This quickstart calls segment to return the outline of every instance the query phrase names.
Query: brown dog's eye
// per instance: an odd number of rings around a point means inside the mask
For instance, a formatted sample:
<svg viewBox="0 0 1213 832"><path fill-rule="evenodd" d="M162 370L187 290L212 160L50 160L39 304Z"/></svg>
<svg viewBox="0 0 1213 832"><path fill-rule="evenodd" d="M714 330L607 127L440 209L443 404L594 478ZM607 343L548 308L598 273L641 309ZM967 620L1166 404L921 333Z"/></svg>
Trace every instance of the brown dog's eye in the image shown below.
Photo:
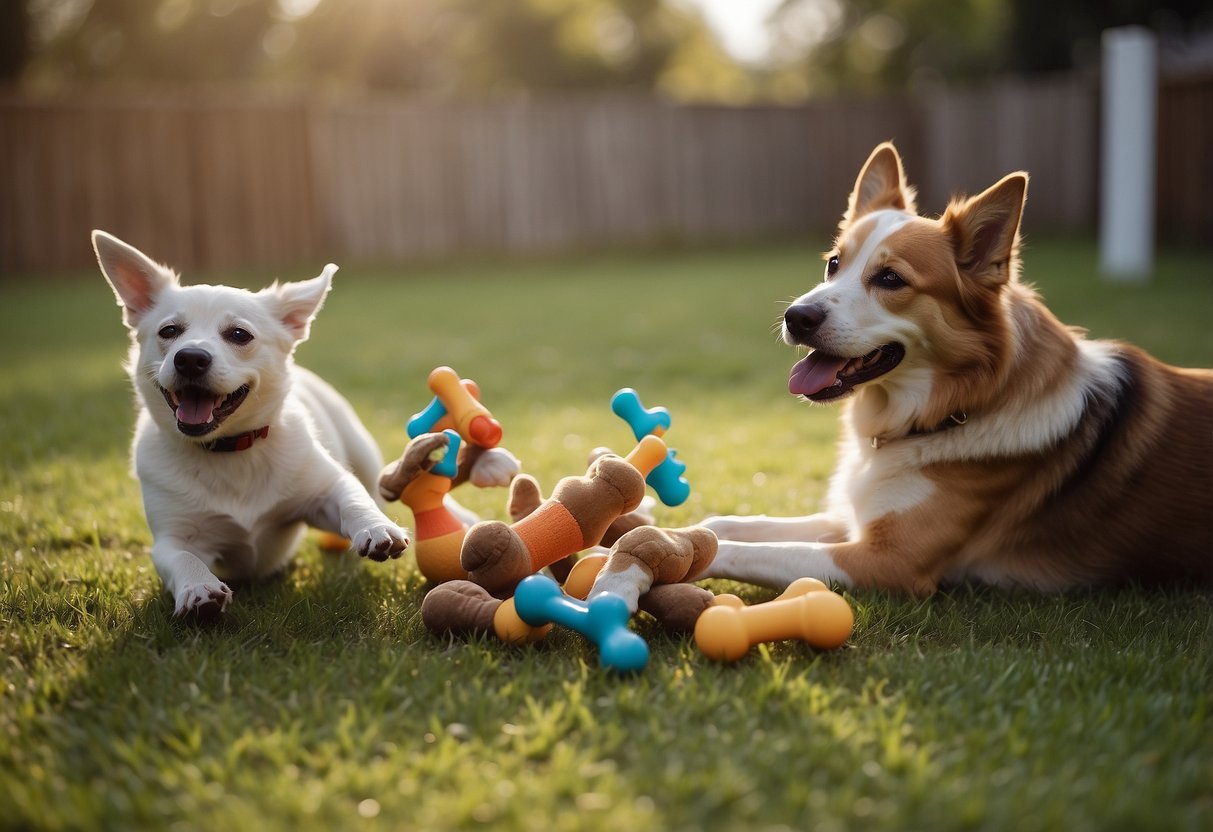
<svg viewBox="0 0 1213 832"><path fill-rule="evenodd" d="M872 278L871 283L874 287L891 290L901 288L907 285L900 275L891 269L883 269Z"/></svg>
<svg viewBox="0 0 1213 832"><path fill-rule="evenodd" d="M224 338L230 342L241 346L249 343L254 339L253 335L243 328L234 327L224 332Z"/></svg>
<svg viewBox="0 0 1213 832"><path fill-rule="evenodd" d="M838 270L840 265L838 256L831 256L827 262L826 273L828 278L834 276Z"/></svg>
<svg viewBox="0 0 1213 832"><path fill-rule="evenodd" d="M181 334L182 329L179 325L171 324L161 328L158 333L159 337L166 340L171 340L176 338Z"/></svg>

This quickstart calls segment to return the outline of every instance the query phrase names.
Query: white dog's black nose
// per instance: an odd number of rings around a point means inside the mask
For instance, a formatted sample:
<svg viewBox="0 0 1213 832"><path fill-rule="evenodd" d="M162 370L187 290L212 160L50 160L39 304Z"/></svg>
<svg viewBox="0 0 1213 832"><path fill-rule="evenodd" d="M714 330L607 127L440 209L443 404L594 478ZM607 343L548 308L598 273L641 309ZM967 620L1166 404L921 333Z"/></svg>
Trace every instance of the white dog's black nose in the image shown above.
<svg viewBox="0 0 1213 832"><path fill-rule="evenodd" d="M827 317L826 309L818 304L799 304L788 307L784 315L784 322L786 330L793 339L799 341L809 338L821 325Z"/></svg>
<svg viewBox="0 0 1213 832"><path fill-rule="evenodd" d="M178 373L182 376L189 379L196 379L206 374L212 363L212 356L208 351L198 348L183 348L177 352L174 358L174 365Z"/></svg>

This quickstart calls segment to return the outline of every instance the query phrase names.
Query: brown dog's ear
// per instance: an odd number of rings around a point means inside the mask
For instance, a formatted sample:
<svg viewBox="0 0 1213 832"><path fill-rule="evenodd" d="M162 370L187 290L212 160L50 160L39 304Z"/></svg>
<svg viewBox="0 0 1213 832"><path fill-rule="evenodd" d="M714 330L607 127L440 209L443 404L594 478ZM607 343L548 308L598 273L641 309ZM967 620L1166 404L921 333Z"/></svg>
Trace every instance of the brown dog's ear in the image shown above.
<svg viewBox="0 0 1213 832"><path fill-rule="evenodd" d="M900 156L891 142L883 142L874 149L858 175L848 202L848 207L842 223L843 228L868 213L882 209L895 209L916 213L914 189L907 185Z"/></svg>
<svg viewBox="0 0 1213 832"><path fill-rule="evenodd" d="M1008 175L987 190L974 197L952 201L941 219L942 227L952 240L956 262L961 273L990 285L1001 285L1015 278L1018 265L1019 231L1028 183L1028 175L1022 171Z"/></svg>
<svg viewBox="0 0 1213 832"><path fill-rule="evenodd" d="M124 321L128 327L135 327L143 315L152 308L158 295L167 287L178 285L177 276L171 270L156 263L136 248L103 231L93 230L91 237L100 268L115 294L119 306L123 308Z"/></svg>

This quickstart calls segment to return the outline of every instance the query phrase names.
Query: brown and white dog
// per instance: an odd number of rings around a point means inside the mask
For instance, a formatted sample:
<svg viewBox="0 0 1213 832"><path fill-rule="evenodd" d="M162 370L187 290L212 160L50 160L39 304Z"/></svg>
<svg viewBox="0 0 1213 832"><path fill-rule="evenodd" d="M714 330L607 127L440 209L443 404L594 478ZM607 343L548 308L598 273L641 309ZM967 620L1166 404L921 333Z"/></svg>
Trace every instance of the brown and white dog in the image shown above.
<svg viewBox="0 0 1213 832"><path fill-rule="evenodd" d="M1213 584L1213 371L1175 369L1124 343L1090 340L1056 320L1032 289L1019 281L1019 229L1029 176L1012 173L976 197L954 200L939 219L919 217L896 150L888 143L876 147L857 178L833 251L828 255L824 282L792 303L783 316L783 338L811 352L791 369L789 392L819 403L846 399L839 456L825 513L800 518L718 517L705 522L722 540L708 575L779 587L806 575L852 587L873 587L926 595L945 582L969 580L1048 591L1121 582L1193 581Z"/></svg>

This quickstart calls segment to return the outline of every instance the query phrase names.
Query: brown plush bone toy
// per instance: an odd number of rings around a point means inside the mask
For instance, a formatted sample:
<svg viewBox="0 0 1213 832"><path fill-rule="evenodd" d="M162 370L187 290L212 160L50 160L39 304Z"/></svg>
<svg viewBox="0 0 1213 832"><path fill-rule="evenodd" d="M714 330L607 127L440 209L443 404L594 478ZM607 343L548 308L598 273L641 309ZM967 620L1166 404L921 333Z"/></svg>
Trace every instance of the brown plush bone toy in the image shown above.
<svg viewBox="0 0 1213 832"><path fill-rule="evenodd" d="M571 554L598 544L610 525L621 516L633 511L641 504L645 490L644 474L665 457L665 445L659 438L649 436L642 441L627 459L608 454L593 461L583 477L567 477L558 482L550 497L529 515L511 525L496 521L480 522L469 529L461 550L461 564L471 580L499 598L508 595L521 579Z"/></svg>
<svg viewBox="0 0 1213 832"><path fill-rule="evenodd" d="M689 584L714 560L718 546L717 536L710 530L699 526L680 529L663 529L644 525L626 533L614 545L588 593L591 597L605 590L622 597L634 615L638 608L650 612L668 628L683 631L693 629L695 620L712 602L712 593Z"/></svg>
<svg viewBox="0 0 1213 832"><path fill-rule="evenodd" d="M518 522L538 509L544 500L538 481L530 475L520 473L510 484L508 506L508 511L511 521ZM652 525L655 519L642 502L641 507L619 517L610 524L598 545L609 548L623 535L636 527ZM564 584L578 560L577 554L571 554L547 566L552 575L559 583ZM605 449L598 449L590 455L587 465L599 457L612 452ZM584 589L590 589L588 582Z"/></svg>
<svg viewBox="0 0 1213 832"><path fill-rule="evenodd" d="M493 597L482 587L467 580L455 580L433 587L423 601L421 611L423 622L431 632L461 635L490 634L509 644L525 644L542 639L551 628L550 624L535 628L522 621L515 610L512 599L502 600Z"/></svg>

